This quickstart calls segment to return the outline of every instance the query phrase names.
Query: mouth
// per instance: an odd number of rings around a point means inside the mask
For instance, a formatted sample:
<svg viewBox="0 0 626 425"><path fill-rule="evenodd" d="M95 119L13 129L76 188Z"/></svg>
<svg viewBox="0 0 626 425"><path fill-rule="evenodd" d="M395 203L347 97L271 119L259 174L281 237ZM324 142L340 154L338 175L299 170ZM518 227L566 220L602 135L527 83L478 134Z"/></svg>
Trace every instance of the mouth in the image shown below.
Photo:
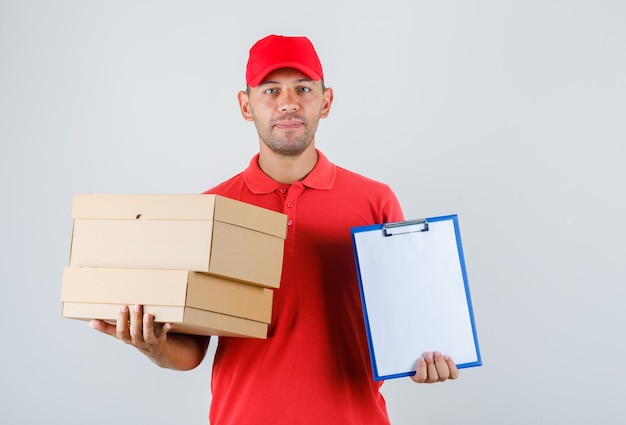
<svg viewBox="0 0 626 425"><path fill-rule="evenodd" d="M277 129L286 131L295 130L307 124L305 118L294 113L286 113L279 117L277 117L273 120L272 125Z"/></svg>
<svg viewBox="0 0 626 425"><path fill-rule="evenodd" d="M274 123L274 127L275 127L282 130L293 130L299 128L304 124L301 120L287 119L289 120L281 120Z"/></svg>

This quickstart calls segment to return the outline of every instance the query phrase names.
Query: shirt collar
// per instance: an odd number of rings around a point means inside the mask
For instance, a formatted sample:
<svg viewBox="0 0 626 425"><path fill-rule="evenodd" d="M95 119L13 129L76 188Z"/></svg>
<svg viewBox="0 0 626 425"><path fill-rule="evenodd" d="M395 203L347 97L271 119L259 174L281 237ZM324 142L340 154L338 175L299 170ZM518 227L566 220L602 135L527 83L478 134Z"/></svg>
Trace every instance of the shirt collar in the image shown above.
<svg viewBox="0 0 626 425"><path fill-rule="evenodd" d="M330 190L333 186L336 175L336 166L327 159L320 151L316 149L318 160L314 168L301 182L305 186L313 189L326 190ZM262 171L258 163L259 156L258 152L251 160L249 165L243 173L246 184L251 191L256 194L271 193L285 185L274 180Z"/></svg>

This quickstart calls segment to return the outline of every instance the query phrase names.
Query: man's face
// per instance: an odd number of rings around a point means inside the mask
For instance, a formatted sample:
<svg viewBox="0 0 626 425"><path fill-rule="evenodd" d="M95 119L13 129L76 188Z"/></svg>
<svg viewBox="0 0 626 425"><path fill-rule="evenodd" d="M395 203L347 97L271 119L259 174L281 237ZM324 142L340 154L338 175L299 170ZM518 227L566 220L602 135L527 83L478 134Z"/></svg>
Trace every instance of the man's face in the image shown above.
<svg viewBox="0 0 626 425"><path fill-rule="evenodd" d="M296 156L302 153L313 143L318 124L320 118L324 118L328 115L332 101L332 89L324 89L321 81L314 81L298 70L287 68L271 71L258 86L249 88L247 93L243 92L239 93L239 99L241 111L245 119L254 121L257 131L262 142L272 151L284 156Z"/></svg>

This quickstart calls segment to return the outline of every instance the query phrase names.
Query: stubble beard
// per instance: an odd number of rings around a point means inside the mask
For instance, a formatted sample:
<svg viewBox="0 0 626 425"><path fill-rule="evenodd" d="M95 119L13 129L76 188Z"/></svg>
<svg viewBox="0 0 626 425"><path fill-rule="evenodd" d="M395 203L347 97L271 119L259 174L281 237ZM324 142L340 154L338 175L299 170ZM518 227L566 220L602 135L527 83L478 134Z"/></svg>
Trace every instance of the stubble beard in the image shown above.
<svg viewBox="0 0 626 425"><path fill-rule="evenodd" d="M282 156L293 157L300 155L310 146L313 141L317 125L310 127L309 122L306 118L294 115L293 116L281 117L281 119L296 119L301 121L305 131L301 135L296 135L297 131L281 131L274 128L276 121L271 121L266 127L262 127L255 122L258 134L263 143L272 151Z"/></svg>

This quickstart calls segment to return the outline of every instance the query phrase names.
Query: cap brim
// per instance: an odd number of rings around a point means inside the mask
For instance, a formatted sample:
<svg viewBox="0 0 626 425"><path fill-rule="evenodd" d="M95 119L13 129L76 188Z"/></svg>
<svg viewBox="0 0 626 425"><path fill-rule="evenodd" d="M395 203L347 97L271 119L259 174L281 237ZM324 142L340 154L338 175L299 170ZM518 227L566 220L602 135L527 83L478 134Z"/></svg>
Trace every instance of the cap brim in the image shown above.
<svg viewBox="0 0 626 425"><path fill-rule="evenodd" d="M298 70L302 72L314 81L320 80L321 76L315 71L311 68L306 66L299 63L291 62L278 62L280 63L275 63L263 69L250 78L247 84L252 87L257 87L269 73L278 69L285 68L293 68Z"/></svg>

